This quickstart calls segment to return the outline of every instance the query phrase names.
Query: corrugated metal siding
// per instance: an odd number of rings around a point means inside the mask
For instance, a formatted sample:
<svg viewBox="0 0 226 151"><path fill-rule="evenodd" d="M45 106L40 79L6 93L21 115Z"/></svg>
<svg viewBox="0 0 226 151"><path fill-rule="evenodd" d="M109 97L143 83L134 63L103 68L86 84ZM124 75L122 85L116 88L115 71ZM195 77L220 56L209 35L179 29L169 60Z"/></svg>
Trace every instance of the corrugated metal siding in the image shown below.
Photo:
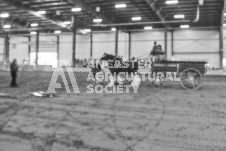
<svg viewBox="0 0 226 151"><path fill-rule="evenodd" d="M219 31L217 30L178 30L174 32L174 59L179 60L206 60L210 63L211 67L219 67Z"/></svg>

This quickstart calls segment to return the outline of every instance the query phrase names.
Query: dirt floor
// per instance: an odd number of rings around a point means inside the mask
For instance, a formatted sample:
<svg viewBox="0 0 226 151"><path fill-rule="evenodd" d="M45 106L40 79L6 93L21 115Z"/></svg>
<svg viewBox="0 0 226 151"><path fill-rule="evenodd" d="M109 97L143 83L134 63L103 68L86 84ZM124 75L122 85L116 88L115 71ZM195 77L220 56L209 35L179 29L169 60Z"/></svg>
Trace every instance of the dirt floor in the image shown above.
<svg viewBox="0 0 226 151"><path fill-rule="evenodd" d="M53 73L43 72L20 72L18 79L19 88L13 88L9 87L10 80L9 73L0 71L0 93L6 93L12 95L9 97L0 97L0 151L192 151L196 150L209 151L226 151L226 77L207 77L204 84L200 90L194 91L187 91L182 88L179 83L174 82L169 83L162 89L155 89L150 86L148 82L142 82L137 94L132 92L128 94L124 93L120 94L109 94L105 93L97 94L87 94L87 85L93 82L87 82L87 73L75 73L75 74L81 93L77 94L67 94L64 88L57 90L57 97L49 98L43 98L32 96L28 93L36 91L46 91L49 85ZM58 80L62 83L62 79Z"/></svg>

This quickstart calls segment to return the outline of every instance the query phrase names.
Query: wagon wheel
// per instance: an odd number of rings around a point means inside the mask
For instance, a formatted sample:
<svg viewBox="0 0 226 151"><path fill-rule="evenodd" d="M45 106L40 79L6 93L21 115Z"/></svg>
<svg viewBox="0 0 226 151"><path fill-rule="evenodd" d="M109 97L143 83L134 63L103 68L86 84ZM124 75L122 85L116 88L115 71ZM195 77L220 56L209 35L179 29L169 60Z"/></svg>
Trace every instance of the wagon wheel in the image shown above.
<svg viewBox="0 0 226 151"><path fill-rule="evenodd" d="M166 76L164 72L164 77L155 76L158 74L156 72L154 76L152 73L152 79L150 81L151 86L154 88L161 88L165 85L166 81L166 77L165 79Z"/></svg>
<svg viewBox="0 0 226 151"><path fill-rule="evenodd" d="M203 77L199 70L192 68L187 68L189 69L185 69L182 73L180 78L180 82L182 87L187 90L196 90L200 88L203 82Z"/></svg>

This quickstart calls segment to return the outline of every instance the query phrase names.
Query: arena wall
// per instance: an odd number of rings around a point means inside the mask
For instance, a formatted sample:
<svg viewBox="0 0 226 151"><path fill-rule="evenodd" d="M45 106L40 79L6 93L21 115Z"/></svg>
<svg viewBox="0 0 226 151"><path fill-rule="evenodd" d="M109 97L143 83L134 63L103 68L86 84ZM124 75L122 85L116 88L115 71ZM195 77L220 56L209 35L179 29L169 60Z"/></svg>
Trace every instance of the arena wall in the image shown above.
<svg viewBox="0 0 226 151"><path fill-rule="evenodd" d="M224 62L223 61L224 65L224 66L226 70L226 28L224 28L223 33L224 42L223 40L224 49L223 50Z"/></svg>
<svg viewBox="0 0 226 151"><path fill-rule="evenodd" d="M2 38L0 38L0 64L4 63L3 62L3 58L4 48L4 39Z"/></svg>
<svg viewBox="0 0 226 151"><path fill-rule="evenodd" d="M171 31L167 33L167 55L168 59L179 60L205 60L209 61L210 65L215 68L219 67L219 30L212 29L210 30L193 30L179 30ZM131 39L132 37L132 49L131 56L134 57L147 56L150 52L152 50L154 41L157 41L158 44L161 44L163 49L165 48L164 43L164 31L151 30L153 31L148 31L132 32ZM104 32L102 33L93 33L93 58L100 58L103 54L105 52L113 54L115 53L115 32ZM21 64L23 60L28 57L28 37L10 37L10 60L17 58L19 63ZM57 42L56 36L44 36L40 35L40 43L39 50L40 54L39 58L42 58L44 55L48 55L56 60ZM76 58L83 59L90 59L90 44L91 38L89 34L85 35L76 35ZM71 63L72 47L72 35L60 35L59 42L59 59L62 60L67 61ZM118 45L118 54L124 57L124 59L128 59L128 33L123 32L119 32ZM31 36L31 53L35 53L35 36ZM4 52L4 38L0 38L0 54ZM33 64L35 59L34 54L31 57L31 64ZM4 58L0 56L0 62ZM226 44L226 40L224 40L224 45ZM173 35L173 43L172 40L172 33ZM226 51L224 50L224 51L226 55Z"/></svg>
<svg viewBox="0 0 226 151"><path fill-rule="evenodd" d="M17 60L18 64L22 64L24 59L25 60L28 56L28 38L26 37L10 37L9 45L10 43L9 50L9 57L10 63L15 57Z"/></svg>
<svg viewBox="0 0 226 151"><path fill-rule="evenodd" d="M215 29L208 30L204 30L198 29L200 30L178 30L174 31L174 42L173 59L178 60L204 60L208 61L211 67L215 67L215 68L219 67L219 51L220 47L219 40L219 30L213 30Z"/></svg>
<svg viewBox="0 0 226 151"><path fill-rule="evenodd" d="M150 53L154 45L155 40L159 46L160 45L161 45L163 50L165 49L164 42L165 32L163 31L144 31L140 32L136 32L132 33L132 55L130 56L135 57L141 57L145 56L147 57ZM167 32L167 56L169 60L171 57L171 37L171 33L169 32Z"/></svg>
<svg viewBox="0 0 226 151"><path fill-rule="evenodd" d="M112 54L116 53L115 52L115 33L113 32L106 32L102 33L94 33L93 36L93 58L100 58L104 53L104 52ZM91 39L90 35L77 35L76 38L76 58L83 59L89 59L90 57L90 47L91 47L90 43ZM60 60L70 60L71 62L72 46L72 35L60 35ZM124 58L128 58L128 34L127 34L123 32L119 32L119 36L118 49L119 55L123 55Z"/></svg>

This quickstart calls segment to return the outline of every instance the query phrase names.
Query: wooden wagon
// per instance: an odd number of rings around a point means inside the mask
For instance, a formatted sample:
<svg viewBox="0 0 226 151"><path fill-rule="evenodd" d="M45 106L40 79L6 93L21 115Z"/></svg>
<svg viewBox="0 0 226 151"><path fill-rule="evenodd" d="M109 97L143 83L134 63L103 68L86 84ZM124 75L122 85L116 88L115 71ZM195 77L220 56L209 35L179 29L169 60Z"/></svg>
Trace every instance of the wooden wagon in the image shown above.
<svg viewBox="0 0 226 151"><path fill-rule="evenodd" d="M152 86L156 88L160 88L168 81L166 77L168 73L175 73L178 77L179 75L181 85L184 89L189 90L195 90L199 89L202 85L204 80L204 73L206 73L206 66L207 62L203 61L162 61L160 62L156 62L152 63L152 64L151 72L156 74L154 75L157 75L157 73L163 73L163 78L159 78L158 76L155 76L154 80L152 80L150 81Z"/></svg>

